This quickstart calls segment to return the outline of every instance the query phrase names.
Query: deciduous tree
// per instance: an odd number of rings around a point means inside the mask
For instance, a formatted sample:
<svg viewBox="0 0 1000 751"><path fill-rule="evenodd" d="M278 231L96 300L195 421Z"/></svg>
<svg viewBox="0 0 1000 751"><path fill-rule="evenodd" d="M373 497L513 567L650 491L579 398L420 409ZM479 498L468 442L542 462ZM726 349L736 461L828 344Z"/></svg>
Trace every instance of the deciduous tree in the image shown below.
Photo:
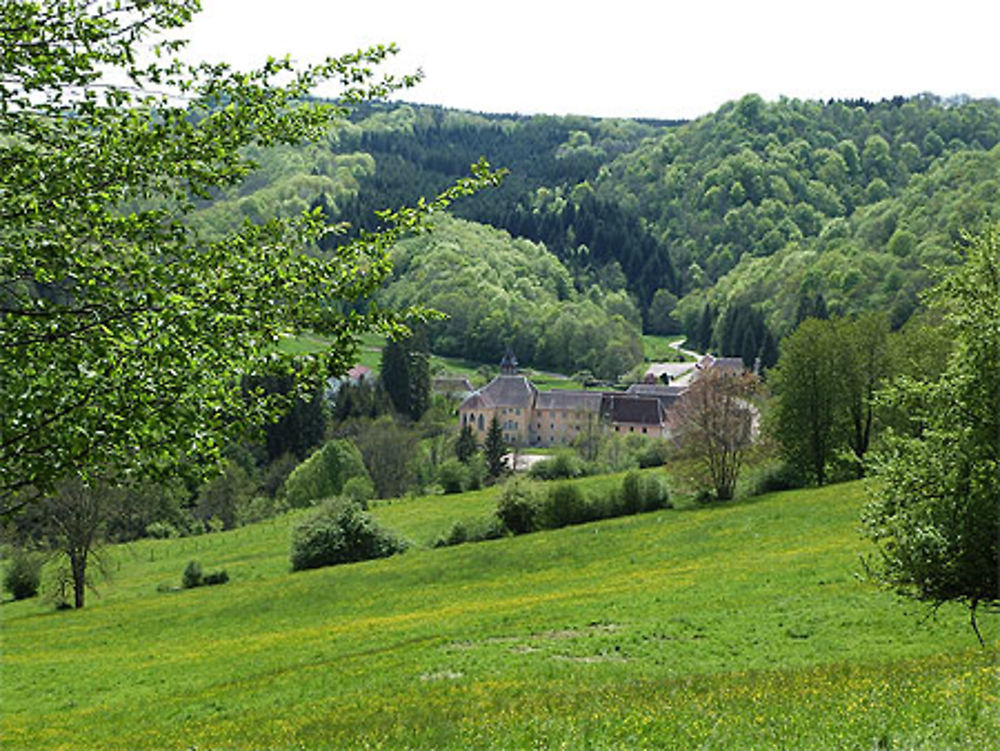
<svg viewBox="0 0 1000 751"><path fill-rule="evenodd" d="M923 424L919 433L890 433L874 461L871 500L863 516L867 533L879 550L868 566L876 580L900 593L937 606L953 600L968 605L974 629L979 606L1000 607L1000 236L995 228L976 238L969 248L965 264L937 287L935 298L956 332L956 343L944 374L937 380L902 379L884 396L912 412L911 419Z"/></svg>
<svg viewBox="0 0 1000 751"><path fill-rule="evenodd" d="M838 367L843 388L844 408L847 414L847 443L854 457L858 477L865 475L865 459L872 440L876 416L875 395L889 373L888 343L889 331L888 316L883 313L868 313L860 316L838 320L835 324L838 342Z"/></svg>
<svg viewBox="0 0 1000 751"><path fill-rule="evenodd" d="M670 413L670 429L681 450L702 468L703 476L719 500L731 500L747 454L752 449L757 419L757 411L753 404L759 383L757 377L751 373L738 374L726 373L719 369L708 369L696 379Z"/></svg>
<svg viewBox="0 0 1000 751"><path fill-rule="evenodd" d="M828 464L833 458L835 449L841 441L844 424L842 375L834 364L843 354L832 322L808 318L784 341L777 367L772 373L771 382L776 393L775 430L787 460L820 486L826 481Z"/></svg>
<svg viewBox="0 0 1000 751"><path fill-rule="evenodd" d="M314 246L327 230L318 212L251 224L209 243L185 219L195 202L243 179L253 168L244 147L293 143L322 134L352 104L413 83L414 77L377 79L372 69L396 51L383 45L299 69L288 60L269 59L259 70L244 74L224 65L186 65L171 59L180 45L159 35L182 27L199 7L197 0L52 1L44 3L9 0L0 7L0 383L0 509L49 493L64 476L165 472L183 464L201 466L244 424L264 424L281 404L261 393L246 403L239 392L242 376L295 372L305 385L352 366L360 333L373 328L395 329L398 318L374 306L347 307L344 302L369 298L390 272L386 251L402 233L418 226L424 215L492 180L485 168L415 209L383 214L384 232L370 233L323 255ZM283 356L275 345L284 337L311 330L324 333L331 345L323 353ZM308 98L316 85L327 80L342 85L337 106Z"/></svg>

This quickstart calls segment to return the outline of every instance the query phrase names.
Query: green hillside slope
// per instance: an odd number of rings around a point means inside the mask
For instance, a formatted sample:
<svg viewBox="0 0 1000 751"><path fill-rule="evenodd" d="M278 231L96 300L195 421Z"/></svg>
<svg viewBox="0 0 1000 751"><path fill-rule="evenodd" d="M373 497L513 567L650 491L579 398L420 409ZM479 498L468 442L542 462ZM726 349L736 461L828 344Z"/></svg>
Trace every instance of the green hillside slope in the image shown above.
<svg viewBox="0 0 1000 751"><path fill-rule="evenodd" d="M181 540L148 541L116 549L110 557L113 579L85 611L56 614L33 602L4 604L0 744L4 748L753 748L997 747L997 623L987 624L990 650L979 649L960 609L946 608L923 622L890 596L876 593L854 576L863 547L856 528L863 488L856 484L767 496L744 504L664 512L436 551L421 547L391 559L293 574L287 564L289 518L228 533ZM422 542L440 522L486 512L493 504L488 493L398 502L377 508L380 520ZM227 586L158 593L157 584L175 582L191 557L210 569L225 566L233 579Z"/></svg>

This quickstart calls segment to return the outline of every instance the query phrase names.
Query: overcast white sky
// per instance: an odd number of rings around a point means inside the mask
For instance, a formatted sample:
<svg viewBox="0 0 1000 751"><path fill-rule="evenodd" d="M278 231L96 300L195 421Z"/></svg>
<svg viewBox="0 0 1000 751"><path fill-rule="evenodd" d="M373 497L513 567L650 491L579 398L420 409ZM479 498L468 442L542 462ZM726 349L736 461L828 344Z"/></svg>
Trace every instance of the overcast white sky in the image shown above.
<svg viewBox="0 0 1000 751"><path fill-rule="evenodd" d="M425 81L403 95L406 100L485 112L579 114L605 117L694 118L752 91L771 101L781 96L818 99L863 97L871 99L929 91L942 96L966 94L978 97L1000 95L997 35L1000 24L1000 3L996 0L951 0L947 2L880 0L684 0L589 2L554 0L355 0L203 0L204 10L183 35L191 40L191 54L199 59L224 60L243 67L260 64L269 55L289 55L305 63L377 43L395 42L403 50L396 60L401 70L423 69Z"/></svg>

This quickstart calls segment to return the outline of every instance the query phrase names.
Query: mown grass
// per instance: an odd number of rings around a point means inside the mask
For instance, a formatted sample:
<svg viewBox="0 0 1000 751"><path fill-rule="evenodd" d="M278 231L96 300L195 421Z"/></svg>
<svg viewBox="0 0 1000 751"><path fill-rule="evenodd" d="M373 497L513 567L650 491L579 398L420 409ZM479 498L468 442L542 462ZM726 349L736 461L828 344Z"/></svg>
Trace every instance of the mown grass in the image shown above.
<svg viewBox="0 0 1000 751"><path fill-rule="evenodd" d="M293 574L287 562L289 518L204 538L138 543L113 550L114 577L84 611L56 613L33 601L0 607L3 630L0 746L6 748L837 748L994 748L1000 746L996 620L984 619L989 649L979 648L961 608L943 607L933 619L858 580L860 484L778 494L739 504L659 512L520 537L435 550L418 547L396 558ZM495 491L392 502L374 509L382 521L421 543L455 519L489 513ZM194 556L210 569L226 567L233 579L224 586L177 592L156 592L158 583L178 582L185 563Z"/></svg>

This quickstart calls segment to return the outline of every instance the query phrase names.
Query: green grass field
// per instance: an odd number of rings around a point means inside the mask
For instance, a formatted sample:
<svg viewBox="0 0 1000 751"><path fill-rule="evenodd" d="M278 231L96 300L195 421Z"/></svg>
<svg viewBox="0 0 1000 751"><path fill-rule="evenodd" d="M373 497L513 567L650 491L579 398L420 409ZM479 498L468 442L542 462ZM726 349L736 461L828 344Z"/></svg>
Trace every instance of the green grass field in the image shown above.
<svg viewBox="0 0 1000 751"><path fill-rule="evenodd" d="M663 336L643 333L642 337L644 352L644 360L651 362L665 362L684 361L690 359L671 347L671 343L683 339L682 335L675 335Z"/></svg>
<svg viewBox="0 0 1000 751"><path fill-rule="evenodd" d="M772 495L727 506L671 510L514 538L434 550L425 545L457 519L490 513L497 491L401 500L375 506L377 517L416 542L414 549L390 559L291 574L288 563L289 517L234 531L189 539L139 542L109 550L110 579L80 612L55 612L38 600L3 605L0 748L9 749L567 748L572 749L719 748L835 749L1000 747L996 618L982 617L989 648L979 648L960 607L942 607L935 617L859 581L860 484ZM157 591L178 583L185 563L196 557L207 570L225 567L233 579L224 586L184 591ZM614 483L619 478L594 478L581 483Z"/></svg>

